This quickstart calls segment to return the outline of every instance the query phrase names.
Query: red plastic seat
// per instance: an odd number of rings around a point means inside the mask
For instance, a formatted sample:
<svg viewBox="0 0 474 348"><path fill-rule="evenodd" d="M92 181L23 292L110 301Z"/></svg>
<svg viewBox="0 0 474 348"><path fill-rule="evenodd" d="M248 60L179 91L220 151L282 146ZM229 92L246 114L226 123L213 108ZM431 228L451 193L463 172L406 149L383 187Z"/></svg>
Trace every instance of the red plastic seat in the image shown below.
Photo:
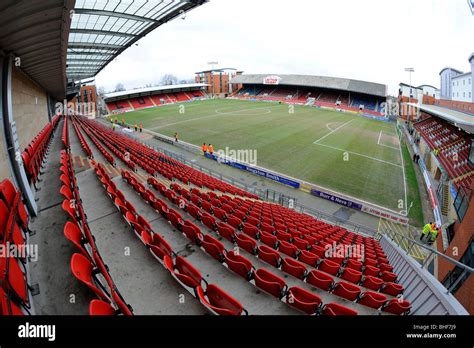
<svg viewBox="0 0 474 348"><path fill-rule="evenodd" d="M361 292L361 289L357 286L346 282L340 281L342 282L337 283L334 288L332 292L332 293L336 295L344 298L350 301L355 301L358 297Z"/></svg>
<svg viewBox="0 0 474 348"><path fill-rule="evenodd" d="M174 264L172 258L168 256L164 256L164 265L173 276L185 285L194 289L195 289L202 284L200 283L204 280L199 270L198 270L181 256L176 257Z"/></svg>
<svg viewBox="0 0 474 348"><path fill-rule="evenodd" d="M259 239L259 232L258 228L254 226L247 223L243 225L243 232L248 235L255 239Z"/></svg>
<svg viewBox="0 0 474 348"><path fill-rule="evenodd" d="M218 229L218 233L224 238L230 241L230 242L234 242L235 240L235 233L233 228L225 223L222 222L217 225Z"/></svg>
<svg viewBox="0 0 474 348"><path fill-rule="evenodd" d="M296 258L298 254L299 250L296 246L288 242L284 241L280 241L278 250L283 253L293 258Z"/></svg>
<svg viewBox="0 0 474 348"><path fill-rule="evenodd" d="M381 275L381 278L386 282L395 282L397 279L397 275L391 272L387 271L383 271Z"/></svg>
<svg viewBox="0 0 474 348"><path fill-rule="evenodd" d="M320 257L306 250L301 250L300 254L299 255L298 260L309 265L313 267L317 267Z"/></svg>
<svg viewBox="0 0 474 348"><path fill-rule="evenodd" d="M198 220L200 220L201 216L200 215L200 209L196 206L192 204L190 204L186 207L186 211L193 217Z"/></svg>
<svg viewBox="0 0 474 348"><path fill-rule="evenodd" d="M243 313L248 314L244 308L238 301L218 287L213 284L207 286L206 292L200 287L197 288L198 297L202 304L204 305L213 312L219 315L240 315Z"/></svg>
<svg viewBox="0 0 474 348"><path fill-rule="evenodd" d="M217 229L215 218L207 213L206 214L205 212L201 214L201 219L202 223L210 229L214 231L216 231L216 227Z"/></svg>
<svg viewBox="0 0 474 348"><path fill-rule="evenodd" d="M262 222L261 227L260 226L261 231L266 232L270 234L273 234L275 232L275 228L269 224L264 222Z"/></svg>
<svg viewBox="0 0 474 348"><path fill-rule="evenodd" d="M64 234L67 239L72 242L77 249L86 257L90 260L92 260L91 256L88 251L84 248L85 241L86 241L81 230L77 225L73 223L68 221L65 225L64 228Z"/></svg>
<svg viewBox="0 0 474 348"><path fill-rule="evenodd" d="M371 291L365 291L357 302L364 305L375 309L379 309L387 300L386 296L380 293Z"/></svg>
<svg viewBox="0 0 474 348"><path fill-rule="evenodd" d="M359 283L362 277L362 273L359 271L351 269L346 267L347 268L344 268L340 277L341 278L347 281L352 283L357 284Z"/></svg>
<svg viewBox="0 0 474 348"><path fill-rule="evenodd" d="M25 238L14 217L14 213L9 211L4 202L0 200L0 239L4 242L9 241L18 246L24 245Z"/></svg>
<svg viewBox="0 0 474 348"><path fill-rule="evenodd" d="M172 257L173 251L171 247L168 243L163 237L156 233L152 235L147 231L143 231L141 238L143 243L149 248L151 253L158 259L163 262L164 257L167 256Z"/></svg>
<svg viewBox="0 0 474 348"><path fill-rule="evenodd" d="M349 258L346 264L346 268L349 268L354 270L359 271L362 269L362 263L356 260L350 259Z"/></svg>
<svg viewBox="0 0 474 348"><path fill-rule="evenodd" d="M181 230L183 222L181 214L172 209L170 209L167 215L168 218L170 222L176 229Z"/></svg>
<svg viewBox="0 0 474 348"><path fill-rule="evenodd" d="M380 269L376 267L368 265L366 265L363 272L365 276L366 275L376 277L378 277L380 273Z"/></svg>
<svg viewBox="0 0 474 348"><path fill-rule="evenodd" d="M364 276L363 280L361 284L363 286L367 288L372 290L377 291L381 288L384 283L385 282L381 279L377 277L369 276Z"/></svg>
<svg viewBox="0 0 474 348"><path fill-rule="evenodd" d="M278 239L273 235L267 232L261 231L260 234L260 242L261 242L272 248L276 248L278 245Z"/></svg>
<svg viewBox="0 0 474 348"><path fill-rule="evenodd" d="M380 263L379 267L382 272L385 271L392 272L393 270L393 266L392 266L387 263Z"/></svg>
<svg viewBox="0 0 474 348"><path fill-rule="evenodd" d="M221 220L225 221L226 217L227 219L227 215L226 213L223 209L216 207L214 207L213 214L215 217Z"/></svg>
<svg viewBox="0 0 474 348"><path fill-rule="evenodd" d="M398 296L398 295L403 293L404 291L404 287L401 285L396 283L390 282L386 282L383 287L380 291L383 293L393 296Z"/></svg>
<svg viewBox="0 0 474 348"><path fill-rule="evenodd" d="M257 243L255 240L243 233L240 233L235 235L235 239L238 246L243 249L252 254L255 255L257 254Z"/></svg>
<svg viewBox="0 0 474 348"><path fill-rule="evenodd" d="M301 263L291 258L284 258L282 264L282 271L300 279L304 279L305 278L307 274L307 270L305 266Z"/></svg>
<svg viewBox="0 0 474 348"><path fill-rule="evenodd" d="M315 314L319 307L321 306L322 302L321 298L317 295L296 286L289 289L287 294L286 301L289 305L298 309L308 314Z"/></svg>
<svg viewBox="0 0 474 348"><path fill-rule="evenodd" d="M250 216L246 218L246 224L249 224L255 227L258 227L259 225L259 220L257 218Z"/></svg>
<svg viewBox="0 0 474 348"><path fill-rule="evenodd" d="M397 299L398 298L395 298L391 300L382 308L382 311L398 315L408 314L409 313L411 309L411 305L409 301Z"/></svg>
<svg viewBox="0 0 474 348"><path fill-rule="evenodd" d="M318 269L325 272L333 275L337 275L339 272L340 268L339 264L336 263L327 259L322 259L320 263L319 264Z"/></svg>
<svg viewBox="0 0 474 348"><path fill-rule="evenodd" d="M188 220L186 221L185 221L182 227L182 231L186 236L189 240L195 244L200 245L203 238L202 234L199 228L200 227L198 227Z"/></svg>
<svg viewBox="0 0 474 348"><path fill-rule="evenodd" d="M339 315L346 316L353 316L358 314L357 312L351 309L339 304L335 303L329 303L324 306L322 312L324 315L337 316L341 316Z"/></svg>
<svg viewBox="0 0 474 348"><path fill-rule="evenodd" d="M334 279L329 275L318 270L314 270L310 271L306 279L307 283L312 285L323 290L328 291L330 290L334 282Z"/></svg>
<svg viewBox="0 0 474 348"><path fill-rule="evenodd" d="M98 286L98 281L93 274L94 272L94 266L86 257L78 253L74 253L71 259L71 270L73 274L76 278L87 286L100 298L106 301L110 302L109 296L102 290Z"/></svg>
<svg viewBox="0 0 474 348"><path fill-rule="evenodd" d="M253 273L253 267L251 262L242 256L237 254L233 251L229 251L225 256L226 263L229 268L236 273L247 280L251 280Z"/></svg>
<svg viewBox="0 0 474 348"><path fill-rule="evenodd" d="M205 251L215 259L221 262L225 261L224 260L225 247L222 243L213 237L209 235L205 235L203 240L202 240L201 244Z"/></svg>
<svg viewBox="0 0 474 348"><path fill-rule="evenodd" d="M227 223L237 229L239 229L240 228L242 224L242 220L232 215L227 218Z"/></svg>
<svg viewBox="0 0 474 348"><path fill-rule="evenodd" d="M269 272L264 269L259 269L254 272L254 278L256 286L274 296L281 299L286 294L287 290L287 285L283 279Z"/></svg>
<svg viewBox="0 0 474 348"><path fill-rule="evenodd" d="M15 203L16 197L21 195L19 193L15 188L13 184L10 180L6 179L0 183L0 194L4 197L6 205L11 206ZM16 211L18 212L18 216L22 227L27 228L28 224L28 215L26 211L25 207L22 201L21 202L21 197L18 197Z"/></svg>
<svg viewBox="0 0 474 348"><path fill-rule="evenodd" d="M262 245L258 247L258 258L265 262L269 263L275 267L279 267L281 262L280 254L278 252L271 248L265 245Z"/></svg>
<svg viewBox="0 0 474 348"><path fill-rule="evenodd" d="M94 316L111 316L116 314L117 312L115 308L108 302L106 302L102 300L95 299L90 302L89 307L89 315Z"/></svg>
<svg viewBox="0 0 474 348"><path fill-rule="evenodd" d="M326 252L325 248L322 247L318 245L312 245L310 249L310 251L314 254L318 255L319 257L324 258L326 257Z"/></svg>
<svg viewBox="0 0 474 348"><path fill-rule="evenodd" d="M309 246L310 245L308 241L297 237L296 236L293 240L293 244L299 249L303 251L304 250L306 251Z"/></svg>
<svg viewBox="0 0 474 348"><path fill-rule="evenodd" d="M10 297L0 286L0 315L5 316L24 316L25 314L20 306L10 298Z"/></svg>
<svg viewBox="0 0 474 348"><path fill-rule="evenodd" d="M292 236L291 234L280 230L276 230L276 232L275 236L281 241L291 242L292 238Z"/></svg>

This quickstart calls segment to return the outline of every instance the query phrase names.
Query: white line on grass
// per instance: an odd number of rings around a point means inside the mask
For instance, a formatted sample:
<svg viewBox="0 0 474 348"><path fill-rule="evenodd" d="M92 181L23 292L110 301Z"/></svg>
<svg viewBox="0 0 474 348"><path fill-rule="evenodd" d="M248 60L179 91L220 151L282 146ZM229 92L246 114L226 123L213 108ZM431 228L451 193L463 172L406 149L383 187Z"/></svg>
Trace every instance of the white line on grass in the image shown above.
<svg viewBox="0 0 474 348"><path fill-rule="evenodd" d="M276 106L268 106L266 107L259 108L245 109L236 110L229 112L217 112L220 110L215 110L216 114L209 115L201 117L198 117L173 123L166 124L161 126L154 127L149 129L153 131L160 129L179 124L210 118L221 117L226 115L230 115L234 114L238 112L265 109L271 112L270 108L274 107ZM269 113L263 113L259 115L253 114L248 116L259 116L266 115ZM237 115L240 116L246 116L244 115Z"/></svg>
<svg viewBox="0 0 474 348"><path fill-rule="evenodd" d="M329 148L343 152L346 152L352 154L370 159L376 161L391 165L397 167L401 167L401 166L392 162L387 161L377 158L362 154L335 147L323 144L317 143L313 143L319 146L321 146Z"/></svg>
<svg viewBox="0 0 474 348"><path fill-rule="evenodd" d="M397 147L393 147L388 145L382 144L380 142L383 130L381 130L379 136L377 144L381 146L387 147L395 150L399 150L398 149Z"/></svg>
<svg viewBox="0 0 474 348"><path fill-rule="evenodd" d="M353 119L343 124L330 132L314 142L313 144L318 144L319 142L335 132L341 128L355 120L356 119Z"/></svg>
<svg viewBox="0 0 474 348"><path fill-rule="evenodd" d="M403 175L404 191L405 205L405 209L406 213L408 209L407 194L407 190L406 177L404 165L404 160L402 150L402 148L400 136L399 137L399 145L400 155L402 166Z"/></svg>

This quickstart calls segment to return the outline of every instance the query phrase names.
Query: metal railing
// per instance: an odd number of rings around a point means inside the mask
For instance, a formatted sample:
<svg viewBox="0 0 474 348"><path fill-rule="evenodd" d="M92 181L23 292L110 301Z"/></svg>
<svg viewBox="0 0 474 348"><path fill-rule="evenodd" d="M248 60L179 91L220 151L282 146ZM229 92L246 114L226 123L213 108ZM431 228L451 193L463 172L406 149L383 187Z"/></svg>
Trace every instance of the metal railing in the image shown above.
<svg viewBox="0 0 474 348"><path fill-rule="evenodd" d="M388 238L408 255L409 255L412 249L415 245L423 249L426 255L424 259L420 263L420 268L427 269L429 264L437 258L435 257L440 257L447 261L455 267L458 267L462 269L462 271L456 279L450 285L446 290L446 293L452 293L462 279L466 276L466 279L474 273L474 268L464 264L421 242L400 234L396 234L398 238L396 239L392 236L395 234L391 231L383 230L382 231L378 231L374 238L380 240L382 233ZM406 251L400 244L403 240L407 242L409 246Z"/></svg>

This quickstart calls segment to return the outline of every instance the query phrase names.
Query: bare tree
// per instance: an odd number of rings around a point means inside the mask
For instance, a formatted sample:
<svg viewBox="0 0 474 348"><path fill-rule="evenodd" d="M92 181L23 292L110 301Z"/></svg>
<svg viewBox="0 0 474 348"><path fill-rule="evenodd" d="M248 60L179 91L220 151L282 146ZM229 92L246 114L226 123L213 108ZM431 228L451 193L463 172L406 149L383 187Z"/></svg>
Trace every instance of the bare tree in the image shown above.
<svg viewBox="0 0 474 348"><path fill-rule="evenodd" d="M178 79L175 75L169 74L165 74L161 79L161 85L174 85L178 83Z"/></svg>
<svg viewBox="0 0 474 348"><path fill-rule="evenodd" d="M121 83L117 83L116 87L115 88L115 92L125 91L126 90L123 84Z"/></svg>
<svg viewBox="0 0 474 348"><path fill-rule="evenodd" d="M98 93L100 96L104 96L106 93L105 88L103 87L99 87L98 89Z"/></svg>

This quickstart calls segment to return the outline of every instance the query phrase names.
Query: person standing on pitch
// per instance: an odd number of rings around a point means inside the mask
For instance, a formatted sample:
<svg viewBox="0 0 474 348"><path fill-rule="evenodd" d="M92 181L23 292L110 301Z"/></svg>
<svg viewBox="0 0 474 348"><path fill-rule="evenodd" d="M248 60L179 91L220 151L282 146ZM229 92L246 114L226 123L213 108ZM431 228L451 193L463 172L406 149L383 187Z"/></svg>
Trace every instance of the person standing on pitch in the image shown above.
<svg viewBox="0 0 474 348"><path fill-rule="evenodd" d="M208 150L211 155L213 155L214 149L213 150L213 145L211 144L208 145Z"/></svg>
<svg viewBox="0 0 474 348"><path fill-rule="evenodd" d="M207 148L206 143L203 143L202 148L202 149L204 156L207 152Z"/></svg>
<svg viewBox="0 0 474 348"><path fill-rule="evenodd" d="M140 133L142 133L143 127L141 122L140 125Z"/></svg>
<svg viewBox="0 0 474 348"><path fill-rule="evenodd" d="M175 132L174 137L176 144L178 141L178 132Z"/></svg>
<svg viewBox="0 0 474 348"><path fill-rule="evenodd" d="M138 131L136 122L134 125L134 129L136 133Z"/></svg>

